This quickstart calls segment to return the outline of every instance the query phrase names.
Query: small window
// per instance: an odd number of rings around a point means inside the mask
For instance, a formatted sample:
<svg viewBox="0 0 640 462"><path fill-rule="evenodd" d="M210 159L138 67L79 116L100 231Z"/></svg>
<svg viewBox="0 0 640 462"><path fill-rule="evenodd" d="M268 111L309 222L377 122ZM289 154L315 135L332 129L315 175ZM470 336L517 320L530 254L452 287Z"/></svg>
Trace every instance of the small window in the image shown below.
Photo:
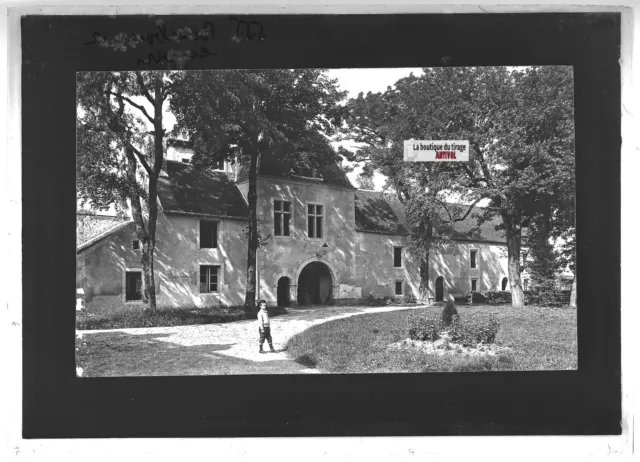
<svg viewBox="0 0 640 462"><path fill-rule="evenodd" d="M287 201L274 200L274 234L277 236L290 236L291 208L291 203Z"/></svg>
<svg viewBox="0 0 640 462"><path fill-rule="evenodd" d="M522 254L522 267L524 268L526 265L527 258L528 256L528 252L527 254L526 252Z"/></svg>
<svg viewBox="0 0 640 462"><path fill-rule="evenodd" d="M314 204L308 204L308 237L315 238L322 238L323 236L322 224L323 216L323 206Z"/></svg>
<svg viewBox="0 0 640 462"><path fill-rule="evenodd" d="M471 291L475 292L478 291L478 279L474 278L475 279L471 279Z"/></svg>
<svg viewBox="0 0 640 462"><path fill-rule="evenodd" d="M219 291L218 279L219 275L219 266L200 266L200 293L215 293Z"/></svg>
<svg viewBox="0 0 640 462"><path fill-rule="evenodd" d="M190 158L182 158L182 162L188 164L190 163Z"/></svg>
<svg viewBox="0 0 640 462"><path fill-rule="evenodd" d="M505 276L502 280L502 287L501 285L502 291L506 291L506 289L508 282L508 278L506 277Z"/></svg>
<svg viewBox="0 0 640 462"><path fill-rule="evenodd" d="M394 247L394 267L398 268L402 267L402 247Z"/></svg>
<svg viewBox="0 0 640 462"><path fill-rule="evenodd" d="M132 241L132 249L135 250L139 250L140 248L140 243L138 239Z"/></svg>
<svg viewBox="0 0 640 462"><path fill-rule="evenodd" d="M142 299L142 280L140 271L132 271L130 272L126 272L125 281L125 291L126 301L138 301Z"/></svg>
<svg viewBox="0 0 640 462"><path fill-rule="evenodd" d="M403 295L403 281L396 281L395 286L395 294L398 295Z"/></svg>
<svg viewBox="0 0 640 462"><path fill-rule="evenodd" d="M214 170L224 171L224 160L221 160L214 163Z"/></svg>
<svg viewBox="0 0 640 462"><path fill-rule="evenodd" d="M204 221L200 221L200 248L217 248L217 230L218 226L217 222L202 220Z"/></svg>
<svg viewBox="0 0 640 462"><path fill-rule="evenodd" d="M470 268L477 268L477 250L471 250L470 253Z"/></svg>

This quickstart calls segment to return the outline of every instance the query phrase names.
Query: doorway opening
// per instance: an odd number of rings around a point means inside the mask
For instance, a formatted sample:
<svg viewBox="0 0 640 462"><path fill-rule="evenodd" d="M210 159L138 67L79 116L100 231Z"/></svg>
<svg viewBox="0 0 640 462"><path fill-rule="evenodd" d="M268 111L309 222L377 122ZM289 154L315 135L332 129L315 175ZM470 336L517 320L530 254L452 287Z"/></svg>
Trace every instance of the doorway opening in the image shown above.
<svg viewBox="0 0 640 462"><path fill-rule="evenodd" d="M332 291L333 287L332 275L327 265L321 262L311 262L301 271L298 282L298 286L297 301L299 305L312 305L316 304L329 305L333 303L333 295Z"/></svg>
<svg viewBox="0 0 640 462"><path fill-rule="evenodd" d="M277 307L286 307L290 305L290 279L287 277L282 277L278 280L277 289Z"/></svg>
<svg viewBox="0 0 640 462"><path fill-rule="evenodd" d="M443 301L444 297L444 278L441 276L436 279L435 284L435 300L438 301Z"/></svg>

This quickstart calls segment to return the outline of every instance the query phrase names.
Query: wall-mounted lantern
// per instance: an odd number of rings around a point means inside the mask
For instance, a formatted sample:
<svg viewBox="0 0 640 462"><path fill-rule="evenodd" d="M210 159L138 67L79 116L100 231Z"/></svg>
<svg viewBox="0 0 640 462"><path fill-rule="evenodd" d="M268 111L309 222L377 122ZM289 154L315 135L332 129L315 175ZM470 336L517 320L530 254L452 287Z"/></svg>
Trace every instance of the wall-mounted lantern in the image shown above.
<svg viewBox="0 0 640 462"><path fill-rule="evenodd" d="M328 244L325 242L322 247L321 250L322 251L316 252L317 259L318 258L322 258L327 253L327 249L329 248Z"/></svg>

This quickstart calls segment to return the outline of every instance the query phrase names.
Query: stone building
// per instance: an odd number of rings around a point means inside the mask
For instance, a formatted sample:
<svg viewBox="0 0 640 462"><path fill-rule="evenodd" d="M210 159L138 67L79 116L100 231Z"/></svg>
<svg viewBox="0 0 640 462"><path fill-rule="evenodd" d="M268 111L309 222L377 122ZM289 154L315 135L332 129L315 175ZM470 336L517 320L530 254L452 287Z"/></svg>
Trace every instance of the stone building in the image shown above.
<svg viewBox="0 0 640 462"><path fill-rule="evenodd" d="M257 257L258 299L265 299L271 305L350 304L369 297L401 297L418 294L420 280L418 263L407 249L407 235L402 226L402 206L398 201L379 192L360 190L353 187L339 166L326 166L317 170L302 169L286 172L263 160L259 170L257 215L260 234L269 239ZM246 284L247 254L246 232L248 217L246 172L221 164L218 171L200 173L188 164L188 150L179 151L168 149L166 165L159 181L159 212L154 265L158 308L185 308L243 304ZM444 299L449 292L459 297L471 290L508 290L506 245L503 235L495 229L496 222L486 222L479 227L471 216L457 225L454 244L431 252L429 283L430 296L437 301ZM88 310L140 304L141 274L139 245L132 220L119 224L77 246L77 285L84 289Z"/></svg>

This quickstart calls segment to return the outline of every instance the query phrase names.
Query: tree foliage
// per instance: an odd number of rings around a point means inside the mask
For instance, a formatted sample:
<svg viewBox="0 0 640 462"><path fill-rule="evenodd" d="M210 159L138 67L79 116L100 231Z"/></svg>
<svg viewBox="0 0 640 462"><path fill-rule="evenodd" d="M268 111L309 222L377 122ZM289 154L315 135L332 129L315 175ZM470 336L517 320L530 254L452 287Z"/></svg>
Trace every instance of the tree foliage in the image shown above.
<svg viewBox="0 0 640 462"><path fill-rule="evenodd" d="M445 199L455 197L457 203L472 205L482 200L487 205L475 213L478 225L499 215L507 242L510 280L514 306L524 306L524 296L520 282L519 263L523 229L541 221L541 217L566 217L573 209L574 187L573 90L571 69L559 67L541 67L512 71L502 67L481 68L444 68L424 69L424 75L404 77L384 93L361 95L349 102L348 137L364 145L351 155L350 160L372 162L376 169L388 177L388 183L402 200L419 197L407 210L415 225L410 228L410 241L417 241L427 254L434 244L433 233L446 237L447 228L471 210L452 206ZM411 139L442 140L470 140L469 162L434 163L404 163L402 141ZM531 236L540 230L533 225Z"/></svg>

